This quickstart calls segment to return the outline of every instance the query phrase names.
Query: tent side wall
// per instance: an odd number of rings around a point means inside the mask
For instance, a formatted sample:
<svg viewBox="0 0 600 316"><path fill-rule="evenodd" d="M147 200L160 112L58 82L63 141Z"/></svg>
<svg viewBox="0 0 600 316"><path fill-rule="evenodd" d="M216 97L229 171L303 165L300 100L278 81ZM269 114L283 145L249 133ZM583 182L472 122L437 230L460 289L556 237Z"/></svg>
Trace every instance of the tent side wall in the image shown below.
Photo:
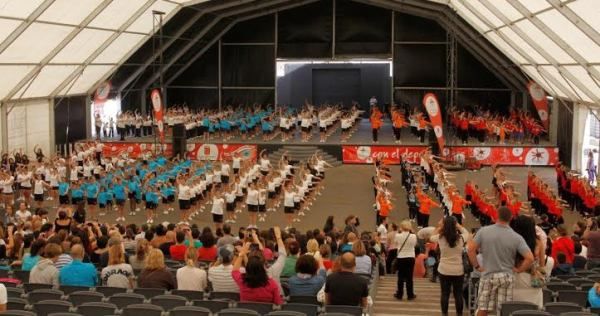
<svg viewBox="0 0 600 316"><path fill-rule="evenodd" d="M16 103L8 103L4 105L7 109L6 129L7 133L7 151L21 151L29 155L31 160L36 145L40 147L45 154L54 152L54 101L51 99L35 99Z"/></svg>

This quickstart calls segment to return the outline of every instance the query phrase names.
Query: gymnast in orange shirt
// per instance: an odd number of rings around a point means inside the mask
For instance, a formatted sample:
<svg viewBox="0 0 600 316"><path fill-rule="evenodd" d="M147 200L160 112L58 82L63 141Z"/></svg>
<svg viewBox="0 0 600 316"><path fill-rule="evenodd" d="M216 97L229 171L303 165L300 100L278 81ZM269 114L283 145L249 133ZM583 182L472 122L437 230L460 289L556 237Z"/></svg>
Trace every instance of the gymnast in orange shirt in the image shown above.
<svg viewBox="0 0 600 316"><path fill-rule="evenodd" d="M383 124L382 119L383 115L382 113L377 106L374 106L371 114L370 119L372 131L373 142L376 143L378 142L378 132L382 125Z"/></svg>

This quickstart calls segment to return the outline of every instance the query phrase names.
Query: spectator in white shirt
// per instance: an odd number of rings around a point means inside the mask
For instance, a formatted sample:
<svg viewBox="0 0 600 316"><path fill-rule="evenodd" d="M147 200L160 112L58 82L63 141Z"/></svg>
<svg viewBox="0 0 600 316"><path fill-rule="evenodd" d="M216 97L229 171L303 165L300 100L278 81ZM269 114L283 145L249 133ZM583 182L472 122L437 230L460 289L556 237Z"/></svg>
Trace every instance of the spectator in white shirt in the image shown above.
<svg viewBox="0 0 600 316"><path fill-rule="evenodd" d="M183 267L177 270L176 276L177 280L178 290L183 290L204 291L207 286L207 276L206 271L197 267L197 260L198 256L196 248L189 247L186 252L185 258L186 260L186 266Z"/></svg>
<svg viewBox="0 0 600 316"><path fill-rule="evenodd" d="M218 292L232 292L239 293L239 288L233 279L232 275L233 247L232 245L227 245L220 248L218 252L218 260L208 271L208 279L212 285L213 291Z"/></svg>

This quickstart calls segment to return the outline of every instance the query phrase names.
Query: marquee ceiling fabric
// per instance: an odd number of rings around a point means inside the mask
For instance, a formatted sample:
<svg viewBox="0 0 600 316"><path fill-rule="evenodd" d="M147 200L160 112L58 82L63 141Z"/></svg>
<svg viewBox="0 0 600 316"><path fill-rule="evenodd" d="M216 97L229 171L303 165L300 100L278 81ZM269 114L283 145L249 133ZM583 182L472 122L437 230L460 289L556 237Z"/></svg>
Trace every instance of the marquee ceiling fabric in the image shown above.
<svg viewBox="0 0 600 316"><path fill-rule="evenodd" d="M151 36L153 31L152 10L165 12L165 23L185 6L199 6L199 10L222 4L223 0L0 0L0 69L3 79L0 85L0 100L4 101L25 98L47 97L88 93L117 68ZM393 2L418 6L430 4L445 5L454 11L511 60L521 71L541 85L549 94L577 102L600 105L600 7L597 0L431 0L427 1L409 0L361 0L374 5ZM238 0L239 2L260 4L263 0Z"/></svg>

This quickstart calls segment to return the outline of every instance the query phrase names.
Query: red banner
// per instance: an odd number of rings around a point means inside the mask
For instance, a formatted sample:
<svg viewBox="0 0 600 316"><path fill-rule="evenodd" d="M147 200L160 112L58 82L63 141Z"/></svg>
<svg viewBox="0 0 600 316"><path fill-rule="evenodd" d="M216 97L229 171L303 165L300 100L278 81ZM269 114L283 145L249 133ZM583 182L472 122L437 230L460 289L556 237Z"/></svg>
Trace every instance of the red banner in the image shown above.
<svg viewBox="0 0 600 316"><path fill-rule="evenodd" d="M534 81L529 82L527 87L530 95L532 99L541 121L545 129L548 130L549 124L549 116L548 101L544 89Z"/></svg>
<svg viewBox="0 0 600 316"><path fill-rule="evenodd" d="M94 96L94 115L98 114L101 116L105 115L104 114L103 110L103 106L110 94L111 87L111 83L108 81L104 81L96 90Z"/></svg>
<svg viewBox="0 0 600 316"><path fill-rule="evenodd" d="M158 129L160 139L162 144L164 142L164 132L163 109L163 103L161 94L159 89L153 89L151 92L151 99L154 111L154 116Z"/></svg>
<svg viewBox="0 0 600 316"><path fill-rule="evenodd" d="M231 160L234 155L238 155L243 160L249 160L256 161L257 157L257 145L235 144L207 144L193 143L187 145L187 158L194 160Z"/></svg>
<svg viewBox="0 0 600 316"><path fill-rule="evenodd" d="M468 159L473 159L484 165L498 164L503 165L528 166L530 165L547 166L555 165L559 160L557 147L491 147L450 146L445 149L444 153L447 158L458 162L462 162ZM427 147L423 146L343 146L343 162L347 164L370 164L377 158L389 164L400 164L401 157L405 157L406 161L410 163L418 163L420 155Z"/></svg>
<svg viewBox="0 0 600 316"><path fill-rule="evenodd" d="M134 158L134 159L139 157L144 153L154 154L155 144L153 143L129 143L117 142L111 143L105 141L103 149L103 156L108 157L115 157L127 152L129 158ZM172 154L172 144L156 144L159 148L158 152L162 152L163 155L170 157Z"/></svg>
<svg viewBox="0 0 600 316"><path fill-rule="evenodd" d="M238 155L243 160L249 160L256 161L257 157L257 145L235 144L211 144L189 143L186 148L187 158L193 160L231 160L234 155ZM172 144L136 143L114 142L104 142L103 156L108 157L115 157L125 153L131 158L139 158L143 153L154 154L155 150L156 145L159 153L161 151L164 156L171 156L173 148ZM94 142L89 144L94 146Z"/></svg>
<svg viewBox="0 0 600 316"><path fill-rule="evenodd" d="M438 100L434 93L427 93L423 98L423 104L429 116L433 130L436 136L441 153L444 153L444 149L445 141L443 132L442 119L442 115L440 109Z"/></svg>

